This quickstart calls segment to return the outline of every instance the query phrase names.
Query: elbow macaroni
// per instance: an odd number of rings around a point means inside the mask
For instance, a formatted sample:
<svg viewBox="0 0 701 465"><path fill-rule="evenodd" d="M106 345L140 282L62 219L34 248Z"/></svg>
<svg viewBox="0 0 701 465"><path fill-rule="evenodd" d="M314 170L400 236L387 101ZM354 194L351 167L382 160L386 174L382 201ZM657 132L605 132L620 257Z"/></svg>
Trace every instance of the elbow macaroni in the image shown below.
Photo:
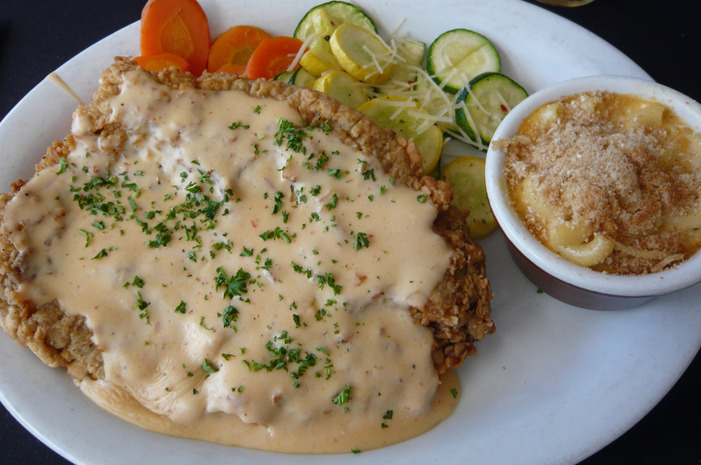
<svg viewBox="0 0 701 465"><path fill-rule="evenodd" d="M578 224L558 218L553 209L540 199L534 189L532 176L528 175L521 184L519 191L519 199L529 211L545 229L544 240L545 245L566 259L580 266L589 267L596 265L604 261L614 249L615 242L599 233L595 233L590 226Z"/></svg>
<svg viewBox="0 0 701 465"><path fill-rule="evenodd" d="M592 239L588 241L578 242L574 242L563 244L553 244L558 253L565 258L574 263L582 266L589 267L596 265L602 262L613 252L615 244L613 240L607 238L601 234L598 233L593 235ZM554 229L549 229L550 234L553 235L553 231L557 231L558 227Z"/></svg>
<svg viewBox="0 0 701 465"><path fill-rule="evenodd" d="M701 248L701 134L686 124L666 105L634 96L602 92L585 92L544 104L523 120L514 138L494 142L507 150L504 172L514 208L531 233L551 250L572 263L599 271L618 274L642 274L661 270L687 259Z"/></svg>

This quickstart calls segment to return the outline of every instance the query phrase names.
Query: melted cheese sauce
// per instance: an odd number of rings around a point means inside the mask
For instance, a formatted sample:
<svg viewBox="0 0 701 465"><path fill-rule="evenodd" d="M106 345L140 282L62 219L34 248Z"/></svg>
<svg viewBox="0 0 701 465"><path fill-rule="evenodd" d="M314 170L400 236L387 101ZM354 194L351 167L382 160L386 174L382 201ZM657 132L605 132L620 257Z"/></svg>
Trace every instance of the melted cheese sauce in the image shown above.
<svg viewBox="0 0 701 465"><path fill-rule="evenodd" d="M78 147L59 165L38 173L7 206L4 226L22 256L25 281L17 291L18 298L40 305L56 299L65 311L84 314L104 359L105 380L81 382L80 387L98 405L149 430L210 441L276 451L325 453L367 449L401 441L432 428L455 408L456 376L438 380L431 358L432 332L411 320L407 306L422 306L448 267L451 250L431 229L437 210L416 192L387 178L378 162L346 146L322 128L298 127L301 117L284 102L253 98L242 92L172 91L134 72L127 75L119 95L110 99L110 118L126 127L125 143L118 157L109 154L115 136L93 134L79 113L72 124Z"/></svg>

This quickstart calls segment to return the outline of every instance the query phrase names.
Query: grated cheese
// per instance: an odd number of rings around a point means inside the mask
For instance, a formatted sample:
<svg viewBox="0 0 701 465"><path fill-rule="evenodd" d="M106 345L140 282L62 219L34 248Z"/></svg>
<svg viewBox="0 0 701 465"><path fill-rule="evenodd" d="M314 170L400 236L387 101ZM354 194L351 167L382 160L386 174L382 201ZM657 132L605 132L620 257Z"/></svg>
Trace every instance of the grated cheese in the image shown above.
<svg viewBox="0 0 701 465"><path fill-rule="evenodd" d="M309 47L310 42L314 39L315 35L310 35L304 40L300 48L295 56L293 60L286 70L287 72L292 71L296 68L300 61L302 57Z"/></svg>
<svg viewBox="0 0 701 465"><path fill-rule="evenodd" d="M410 115L418 120L416 131L420 135L434 125L439 127L443 133L482 150L486 150L486 146L479 140L475 141L459 128L455 120L455 111L459 108L464 108L469 123L474 127L474 122L464 104L458 104L455 95L444 90L446 85L460 71L452 65L447 77L438 85L433 78L423 67L424 56L422 56L419 63L413 64L415 56L409 45L415 42L399 32L405 21L404 17L389 35L387 42L375 34L387 47L387 53L380 53L363 44L362 48L372 61L362 66L369 71L368 78L385 72L388 66L395 66L395 72L387 83L371 86L362 82L358 84L368 88L370 97L399 97L390 103L397 106L397 111L390 116L392 120L396 119L404 108L410 108ZM459 79L468 87L467 77L462 72ZM298 54L292 68L299 62L302 54ZM311 39L308 37L301 49L305 49ZM402 79L406 76L411 76L407 79Z"/></svg>

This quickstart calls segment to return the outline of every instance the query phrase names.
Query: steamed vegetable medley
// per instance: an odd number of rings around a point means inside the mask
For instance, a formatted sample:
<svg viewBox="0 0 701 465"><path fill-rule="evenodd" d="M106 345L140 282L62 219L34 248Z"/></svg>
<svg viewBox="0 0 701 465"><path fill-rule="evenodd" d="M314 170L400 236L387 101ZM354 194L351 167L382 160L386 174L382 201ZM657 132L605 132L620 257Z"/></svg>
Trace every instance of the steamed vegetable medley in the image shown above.
<svg viewBox="0 0 701 465"><path fill-rule="evenodd" d="M156 71L172 66L198 74L205 70L245 76L250 79L274 79L320 91L368 115L378 124L414 141L422 154L424 172L438 176L450 183L455 191L454 205L470 212L467 221L473 238L484 238L497 227L488 205L484 183L484 160L480 157L460 157L443 167L440 163L445 138L461 140L485 152L496 128L508 111L527 96L526 91L513 80L502 74L500 56L493 44L482 34L466 29L455 29L442 33L427 47L425 43L395 34L380 36L373 20L356 5L339 1L323 3L309 10L298 23L292 36L272 36L256 26L246 25L233 26L218 37L205 49L198 44L209 43L209 31L204 13L195 0L149 0L142 13L141 40L142 56L136 59L142 67ZM184 25L180 28L172 27L175 23Z"/></svg>

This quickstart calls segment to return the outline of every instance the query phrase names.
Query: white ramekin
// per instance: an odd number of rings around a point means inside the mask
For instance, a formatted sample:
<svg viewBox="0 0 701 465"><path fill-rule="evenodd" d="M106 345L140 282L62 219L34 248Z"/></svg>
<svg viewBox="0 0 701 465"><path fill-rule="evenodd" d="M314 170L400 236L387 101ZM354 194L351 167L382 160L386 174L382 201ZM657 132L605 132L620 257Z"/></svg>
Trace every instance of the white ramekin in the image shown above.
<svg viewBox="0 0 701 465"><path fill-rule="evenodd" d="M551 251L529 232L513 208L509 198L503 173L505 153L490 147L486 157L486 184L489 201L494 215L507 239L511 254L520 270L543 291L564 302L581 307L597 309L619 309L639 305L655 297L673 292L701 282L701 251L675 267L660 272L642 275L616 275L597 272L570 262ZM494 134L493 140L509 137L516 132L522 120L543 104L577 93L596 90L635 95L645 99L655 100L668 106L695 131L701 132L701 105L692 99L672 89L650 81L620 76L592 76L566 81L535 92L509 112Z"/></svg>

